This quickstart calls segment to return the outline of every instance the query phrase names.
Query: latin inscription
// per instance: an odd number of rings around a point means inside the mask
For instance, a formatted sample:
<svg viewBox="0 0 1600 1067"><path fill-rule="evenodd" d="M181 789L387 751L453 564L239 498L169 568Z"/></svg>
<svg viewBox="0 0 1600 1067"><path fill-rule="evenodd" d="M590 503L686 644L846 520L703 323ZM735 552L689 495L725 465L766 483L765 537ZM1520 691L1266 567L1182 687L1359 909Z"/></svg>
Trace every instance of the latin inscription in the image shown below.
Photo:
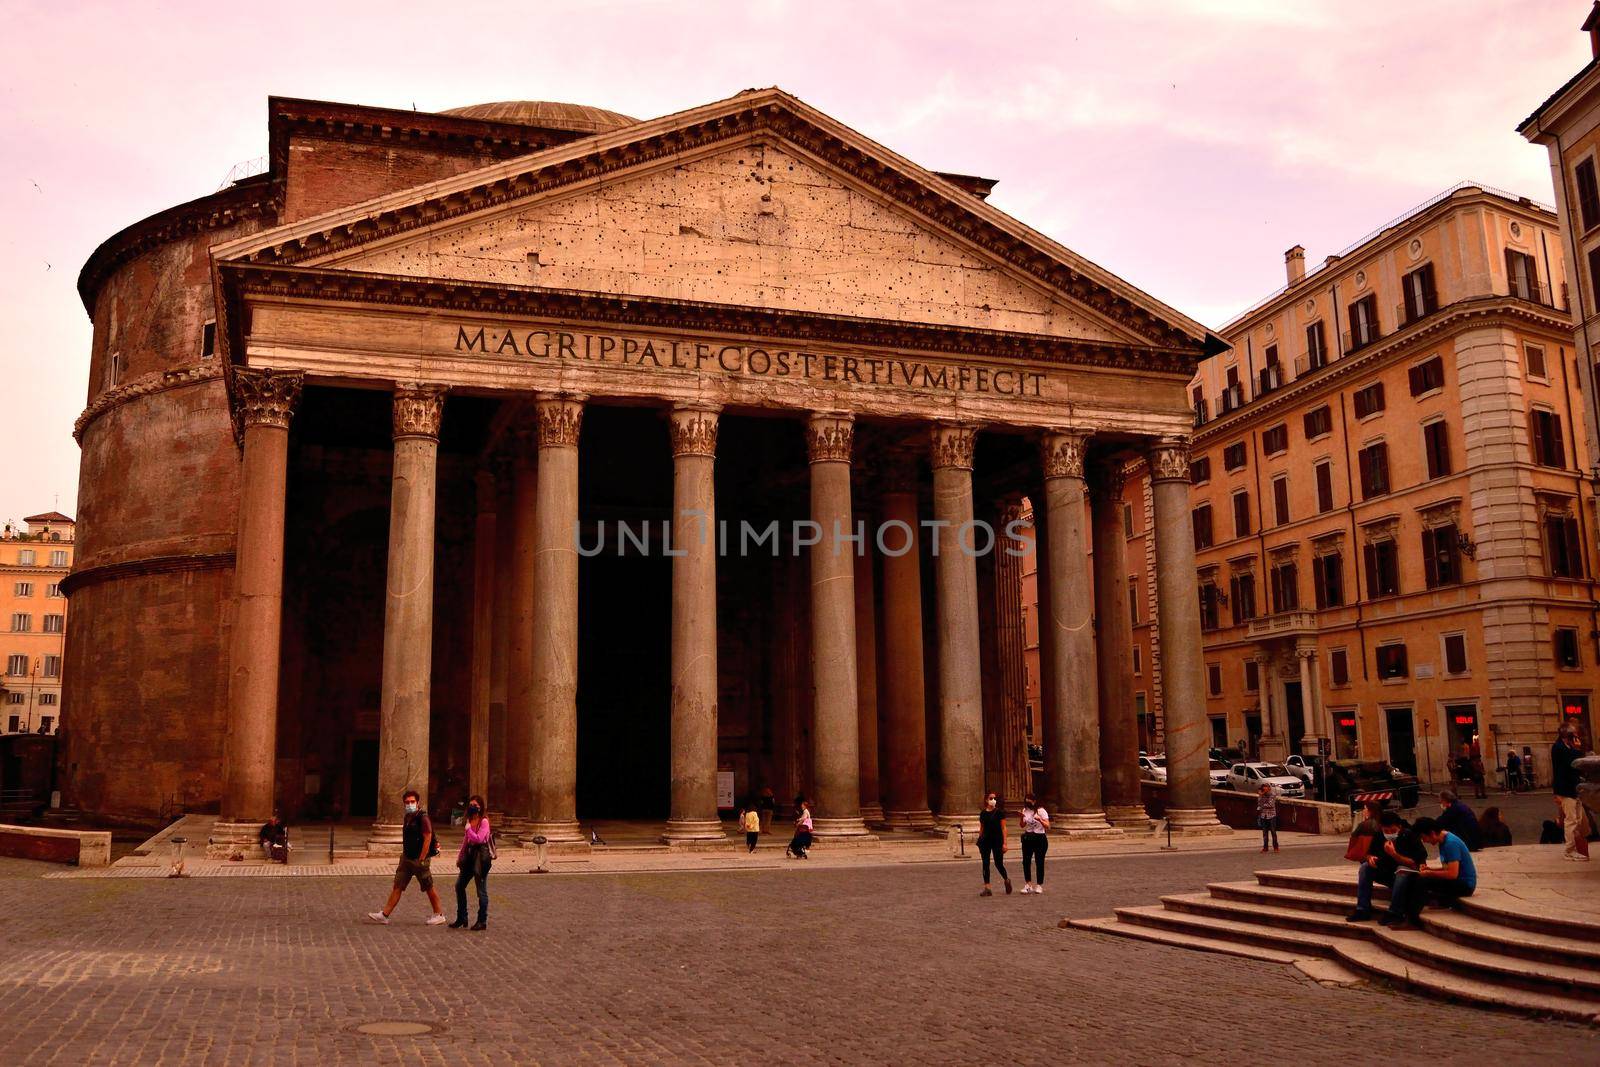
<svg viewBox="0 0 1600 1067"><path fill-rule="evenodd" d="M457 326L454 351L515 359L610 363L624 367L718 373L756 378L799 379L853 385L1025 397L1040 397L1045 374L1021 367L955 365L912 359L855 356L795 349L781 349L739 344L716 344L690 340L548 330Z"/></svg>

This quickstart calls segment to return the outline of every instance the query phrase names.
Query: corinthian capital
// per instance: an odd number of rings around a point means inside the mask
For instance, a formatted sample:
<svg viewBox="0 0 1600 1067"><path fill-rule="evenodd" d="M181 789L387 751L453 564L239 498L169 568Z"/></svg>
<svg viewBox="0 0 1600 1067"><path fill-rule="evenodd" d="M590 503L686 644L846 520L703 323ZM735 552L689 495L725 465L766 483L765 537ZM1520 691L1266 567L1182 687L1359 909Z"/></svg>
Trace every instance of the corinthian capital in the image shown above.
<svg viewBox="0 0 1600 1067"><path fill-rule="evenodd" d="M1152 482L1167 481L1190 481L1189 465L1190 443L1187 437L1161 438L1149 449L1148 458Z"/></svg>
<svg viewBox="0 0 1600 1067"><path fill-rule="evenodd" d="M1067 477L1082 479L1084 475L1084 453L1087 436L1079 433L1048 433L1042 439L1040 445L1041 461L1044 477L1048 479Z"/></svg>
<svg viewBox="0 0 1600 1067"><path fill-rule="evenodd" d="M397 439L405 437L421 437L437 439L439 435L446 388L438 385L410 383L396 385L393 404L393 436Z"/></svg>
<svg viewBox="0 0 1600 1067"><path fill-rule="evenodd" d="M536 404L537 420L537 440L539 448L562 447L578 447L584 405L583 398L569 395L540 397Z"/></svg>
<svg viewBox="0 0 1600 1067"><path fill-rule="evenodd" d="M1092 500L1115 501L1122 499L1126 473L1123 459L1119 456L1113 456L1095 464L1088 471L1089 493Z"/></svg>
<svg viewBox="0 0 1600 1067"><path fill-rule="evenodd" d="M266 368L237 367L234 372L234 402L241 426L261 425L287 429L293 409L301 394L303 374L297 371L276 371Z"/></svg>
<svg viewBox="0 0 1600 1067"><path fill-rule="evenodd" d="M977 428L969 424L942 423L934 425L930 441L930 461L933 469L972 469Z"/></svg>
<svg viewBox="0 0 1600 1067"><path fill-rule="evenodd" d="M716 452L719 420L717 409L703 406L681 406L673 408L669 416L669 432L674 456L700 456L715 457Z"/></svg>
<svg viewBox="0 0 1600 1067"><path fill-rule="evenodd" d="M853 416L847 414L819 413L810 415L807 425L806 436L810 463L831 462L849 463L852 457L853 437Z"/></svg>

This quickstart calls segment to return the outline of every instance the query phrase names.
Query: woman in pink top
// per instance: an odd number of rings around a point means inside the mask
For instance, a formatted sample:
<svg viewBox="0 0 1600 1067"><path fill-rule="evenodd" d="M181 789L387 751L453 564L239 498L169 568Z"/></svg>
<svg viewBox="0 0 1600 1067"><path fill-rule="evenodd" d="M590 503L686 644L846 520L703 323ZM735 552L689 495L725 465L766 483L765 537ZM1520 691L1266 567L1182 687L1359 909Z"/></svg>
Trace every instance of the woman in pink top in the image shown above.
<svg viewBox="0 0 1600 1067"><path fill-rule="evenodd" d="M451 929L467 928L467 904L466 887L469 882L475 882L478 901L477 920L470 928L475 931L486 930L488 906L487 878L495 853L492 831L482 798L475 795L469 798L463 838L457 861L459 873L456 885L457 917Z"/></svg>
<svg viewBox="0 0 1600 1067"><path fill-rule="evenodd" d="M802 795L796 797L796 805L795 834L786 849L786 855L798 859L806 859L812 843L813 822L808 800Z"/></svg>

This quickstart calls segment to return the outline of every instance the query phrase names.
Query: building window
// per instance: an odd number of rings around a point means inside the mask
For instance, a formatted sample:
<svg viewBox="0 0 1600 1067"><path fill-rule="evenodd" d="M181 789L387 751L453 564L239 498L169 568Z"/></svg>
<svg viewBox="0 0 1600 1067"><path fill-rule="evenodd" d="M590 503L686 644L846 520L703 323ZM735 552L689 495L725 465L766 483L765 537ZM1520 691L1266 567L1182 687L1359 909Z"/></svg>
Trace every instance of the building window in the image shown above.
<svg viewBox="0 0 1600 1067"><path fill-rule="evenodd" d="M1334 509L1334 503L1331 461L1323 461L1316 464L1315 468L1318 504L1319 513L1325 513Z"/></svg>
<svg viewBox="0 0 1600 1067"><path fill-rule="evenodd" d="M1136 578L1130 578L1127 585L1130 619L1133 625L1138 625L1140 620L1139 611L1138 584Z"/></svg>
<svg viewBox="0 0 1600 1067"><path fill-rule="evenodd" d="M1245 444L1241 441L1228 445L1223 452L1225 470L1231 472L1246 467L1247 460Z"/></svg>
<svg viewBox="0 0 1600 1067"><path fill-rule="evenodd" d="M1380 338L1376 295L1371 294L1349 305L1348 316L1351 326L1347 351L1354 352L1375 342Z"/></svg>
<svg viewBox="0 0 1600 1067"><path fill-rule="evenodd" d="M43 633L64 633L64 615L60 614L45 614L43 617Z"/></svg>
<svg viewBox="0 0 1600 1067"><path fill-rule="evenodd" d="M1364 499L1387 494L1390 490L1386 443L1377 442L1361 450L1358 454L1361 486Z"/></svg>
<svg viewBox="0 0 1600 1067"><path fill-rule="evenodd" d="M1208 691L1209 695L1214 697L1222 695L1222 677L1220 664L1210 663L1207 667Z"/></svg>
<svg viewBox="0 0 1600 1067"><path fill-rule="evenodd" d="M1196 459L1192 459L1190 464L1191 484L1204 484L1210 480L1210 468L1209 457L1201 457Z"/></svg>
<svg viewBox="0 0 1600 1067"><path fill-rule="evenodd" d="M1353 396L1353 403L1354 411L1358 419L1384 410L1386 406L1383 383L1379 380L1355 392Z"/></svg>
<svg viewBox="0 0 1600 1067"><path fill-rule="evenodd" d="M32 618L31 614L25 613L13 613L11 620L11 631L20 633L31 632L32 628Z"/></svg>
<svg viewBox="0 0 1600 1067"><path fill-rule="evenodd" d="M33 587L31 582L18 582L14 584L14 595L17 597L31 597L33 594Z"/></svg>
<svg viewBox="0 0 1600 1067"><path fill-rule="evenodd" d="M1286 451L1288 447L1287 425L1280 423L1264 431L1261 438L1263 451L1268 455L1274 455Z"/></svg>
<svg viewBox="0 0 1600 1067"><path fill-rule="evenodd" d="M40 720L39 734L46 735L50 734L54 720L52 716L46 715L41 715Z"/></svg>
<svg viewBox="0 0 1600 1067"><path fill-rule="evenodd" d="M1327 353L1324 322L1319 320L1306 326L1307 366L1308 371L1318 370L1327 364Z"/></svg>
<svg viewBox="0 0 1600 1067"><path fill-rule="evenodd" d="M1583 229L1586 231L1600 224L1600 187L1597 187L1596 174L1593 158L1580 162L1575 169L1575 180L1578 196L1578 201Z"/></svg>
<svg viewBox="0 0 1600 1067"><path fill-rule="evenodd" d="M1566 468L1560 417L1555 412L1537 407L1530 414L1530 425L1532 436L1532 448L1535 462L1545 467Z"/></svg>
<svg viewBox="0 0 1600 1067"><path fill-rule="evenodd" d="M1585 573L1577 520L1571 514L1548 514L1544 520L1546 547L1550 576L1573 579L1582 579Z"/></svg>
<svg viewBox="0 0 1600 1067"><path fill-rule="evenodd" d="M1304 434L1308 442L1331 432L1331 409L1329 405L1323 405L1306 413L1303 418Z"/></svg>
<svg viewBox="0 0 1600 1067"><path fill-rule="evenodd" d="M1531 255L1508 248L1505 253L1509 295L1532 302L1541 302L1534 259Z"/></svg>
<svg viewBox="0 0 1600 1067"><path fill-rule="evenodd" d="M1554 641L1555 659L1557 666L1563 669L1577 670L1581 668L1579 634L1577 628L1559 627L1554 630Z"/></svg>
<svg viewBox="0 0 1600 1067"><path fill-rule="evenodd" d="M1454 676L1465 675L1468 671L1466 637L1462 632L1443 635L1443 649L1446 674Z"/></svg>
<svg viewBox="0 0 1600 1067"><path fill-rule="evenodd" d="M1461 578L1457 532L1453 522L1423 530L1422 535L1422 548L1425 570L1425 579L1428 589L1459 583Z"/></svg>
<svg viewBox="0 0 1600 1067"><path fill-rule="evenodd" d="M50 559L50 567L64 567L68 566L68 553L64 550L56 550L51 552Z"/></svg>
<svg viewBox="0 0 1600 1067"><path fill-rule="evenodd" d="M109 354L107 361L104 387L108 389L113 388L119 383L121 375L121 360L120 353L114 351Z"/></svg>
<svg viewBox="0 0 1600 1067"><path fill-rule="evenodd" d="M1244 688L1246 693L1255 693L1259 691L1259 663L1253 659L1245 659L1244 664Z"/></svg>
<svg viewBox="0 0 1600 1067"><path fill-rule="evenodd" d="M1349 684L1349 666L1347 649L1341 647L1330 650L1329 659L1330 680L1333 686L1345 686Z"/></svg>
<svg viewBox="0 0 1600 1067"><path fill-rule="evenodd" d="M57 655L44 655L43 660L42 675L46 678L61 678L61 657Z"/></svg>
<svg viewBox="0 0 1600 1067"><path fill-rule="evenodd" d="M1287 476L1281 476L1273 480L1273 489L1275 520L1277 525L1286 525L1290 520L1288 481Z"/></svg>
<svg viewBox="0 0 1600 1067"><path fill-rule="evenodd" d="M1122 516L1125 538L1131 538L1134 534L1134 525L1133 510L1131 505L1125 502L1122 506Z"/></svg>
<svg viewBox="0 0 1600 1067"><path fill-rule="evenodd" d="M37 702L40 706L54 706L57 702L57 694L50 692L38 694Z"/></svg>
<svg viewBox="0 0 1600 1067"><path fill-rule="evenodd" d="M22 677L27 675L29 671L29 657L25 654L12 654L8 656L6 674L13 677Z"/></svg>
<svg viewBox="0 0 1600 1067"><path fill-rule="evenodd" d="M7 732L12 733L17 733L20 729L20 717L16 715L11 715L8 719L8 723Z"/></svg>
<svg viewBox="0 0 1600 1067"><path fill-rule="evenodd" d="M214 356L215 352L216 325L214 320L205 322L202 329L201 350L201 359L208 359Z"/></svg>
<svg viewBox="0 0 1600 1067"><path fill-rule="evenodd" d="M1240 381L1237 365L1225 368L1225 378L1226 384L1219 405L1220 413L1226 413L1243 405L1242 387Z"/></svg>
<svg viewBox="0 0 1600 1067"><path fill-rule="evenodd" d="M6 700L7 704L16 705L20 705L26 702L26 693L13 691L6 694Z"/></svg>
<svg viewBox="0 0 1600 1067"><path fill-rule="evenodd" d="M1231 608L1235 624L1242 624L1256 617L1256 600L1253 572L1242 572L1232 576L1230 580L1230 594Z"/></svg>
<svg viewBox="0 0 1600 1067"><path fill-rule="evenodd" d="M1319 610L1343 606L1342 569L1342 555L1336 552L1316 556L1313 565L1316 605Z"/></svg>
<svg viewBox="0 0 1600 1067"><path fill-rule="evenodd" d="M1545 349L1541 345L1525 344L1524 348L1525 360L1525 369L1528 376L1543 379L1547 378L1547 372L1545 358Z"/></svg>
<svg viewBox="0 0 1600 1067"><path fill-rule="evenodd" d="M1249 497L1248 491L1242 490L1235 493L1232 498L1233 509L1234 531L1235 537L1245 537L1251 532L1250 526Z"/></svg>
<svg viewBox="0 0 1600 1067"><path fill-rule="evenodd" d="M1592 296L1600 305L1600 247L1588 251L1587 258L1589 268L1591 291Z"/></svg>
<svg viewBox="0 0 1600 1067"><path fill-rule="evenodd" d="M1140 675L1142 672L1142 648L1137 644L1132 647L1132 657L1133 675Z"/></svg>
<svg viewBox="0 0 1600 1067"><path fill-rule="evenodd" d="M1416 397L1444 388L1444 370L1441 357L1435 356L1409 369L1409 382L1411 396Z"/></svg>
<svg viewBox="0 0 1600 1067"><path fill-rule="evenodd" d="M1449 475L1452 471L1447 423L1441 419L1427 424L1423 426L1424 441L1428 478L1433 479Z"/></svg>
<svg viewBox="0 0 1600 1067"><path fill-rule="evenodd" d="M1405 643L1393 643L1378 646L1376 650L1376 665L1379 678L1385 680L1404 678L1408 676L1407 653Z"/></svg>
<svg viewBox="0 0 1600 1067"><path fill-rule="evenodd" d="M62 596L60 585L57 583L50 583L47 586L45 597L50 598L61 598Z"/></svg>
<svg viewBox="0 0 1600 1067"><path fill-rule="evenodd" d="M1298 610L1298 595L1297 568L1294 562L1288 561L1273 565L1269 571L1270 591L1274 614Z"/></svg>
<svg viewBox="0 0 1600 1067"><path fill-rule="evenodd" d="M1283 376L1276 345L1270 345L1265 348L1264 356L1265 366L1258 372L1258 396L1264 396L1283 386Z"/></svg>
<svg viewBox="0 0 1600 1067"><path fill-rule="evenodd" d="M35 551L31 549L24 549L18 551L17 562L18 566L35 566Z"/></svg>
<svg viewBox="0 0 1600 1067"><path fill-rule="evenodd" d="M1207 582L1200 585L1199 590L1199 597L1202 631L1212 631L1220 628L1220 619L1218 589L1213 583Z"/></svg>
<svg viewBox="0 0 1600 1067"><path fill-rule="evenodd" d="M1192 515L1195 549L1200 550L1211 547L1213 543L1212 512L1210 505L1202 505L1192 510Z"/></svg>
<svg viewBox="0 0 1600 1067"><path fill-rule="evenodd" d="M1437 299L1434 282L1432 263L1426 264L1407 274L1402 278L1405 301L1405 319L1407 323L1413 322L1437 310Z"/></svg>
<svg viewBox="0 0 1600 1067"><path fill-rule="evenodd" d="M1367 575L1367 592L1369 600L1399 595L1397 545L1391 538L1366 543L1364 552Z"/></svg>

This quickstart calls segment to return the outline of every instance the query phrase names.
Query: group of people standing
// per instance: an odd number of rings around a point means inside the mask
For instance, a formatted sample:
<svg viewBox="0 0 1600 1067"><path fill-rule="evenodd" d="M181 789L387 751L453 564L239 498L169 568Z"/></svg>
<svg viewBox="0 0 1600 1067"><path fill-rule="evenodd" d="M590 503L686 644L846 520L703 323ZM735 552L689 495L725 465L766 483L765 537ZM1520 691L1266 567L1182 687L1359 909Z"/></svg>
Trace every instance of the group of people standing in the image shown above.
<svg viewBox="0 0 1600 1067"><path fill-rule="evenodd" d="M983 887L979 895L985 897L993 896L990 878L991 865L1002 880L1005 892L1011 894L1013 887L1004 863L1004 854L1008 849L1008 817L995 793L991 792L985 795L984 807L979 814L979 832L977 844L982 867ZM1049 813L1031 793L1024 797L1019 815L1024 880L1023 894L1044 893L1044 863L1048 849Z"/></svg>

